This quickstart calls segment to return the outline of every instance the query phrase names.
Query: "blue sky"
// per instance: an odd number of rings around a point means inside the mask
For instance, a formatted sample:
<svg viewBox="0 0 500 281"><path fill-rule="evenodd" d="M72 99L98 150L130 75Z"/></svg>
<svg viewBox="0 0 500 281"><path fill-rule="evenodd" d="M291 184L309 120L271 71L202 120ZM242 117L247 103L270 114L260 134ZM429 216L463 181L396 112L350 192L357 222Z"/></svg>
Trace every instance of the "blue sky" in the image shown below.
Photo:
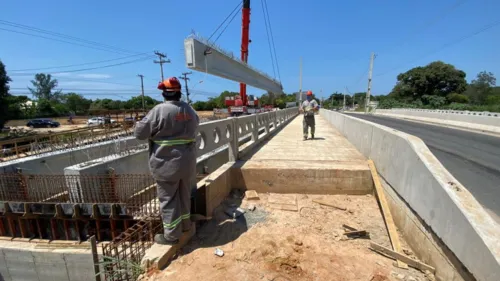
<svg viewBox="0 0 500 281"><path fill-rule="evenodd" d="M366 91L370 51L377 54L374 65L373 94L387 94L395 84L397 74L416 66L423 65L435 60L442 60L466 71L469 82L479 71L486 70L500 75L500 56L497 50L500 43L500 26L496 25L488 30L459 42L463 38L498 20L499 0L461 0L385 1L267 0L284 92L297 91L299 86L299 57L303 58L303 89L310 89L320 96L326 96L347 86L351 92ZM153 54L153 50L158 50L168 55L173 63L164 65L165 76L177 76L186 71L182 40L194 30L207 38L241 0L193 1L156 0L139 2L127 0L115 1L47 1L25 0L21 1L3 1L0 11L0 20L31 26L129 50L134 53L117 53L93 49L1 30L2 28L39 35L46 35L0 24L0 57L13 81L11 85L14 93L22 93L32 77L15 75L13 70L71 65L115 59L141 53ZM146 93L155 98L160 98L156 85L160 78L159 65L152 63L152 58L133 63L82 72L63 73L68 70L95 67L134 60L143 56L138 56L106 63L46 70L61 73L57 77L62 90L83 89L75 91L92 98L127 98L140 92L140 81L136 74L143 74ZM269 74L273 74L262 9L260 0L252 0L249 64ZM240 90L237 83L194 71L189 85L193 90L195 99L205 99L224 90ZM241 12L216 43L239 56L241 32ZM261 94L262 90L250 88L250 93Z"/></svg>

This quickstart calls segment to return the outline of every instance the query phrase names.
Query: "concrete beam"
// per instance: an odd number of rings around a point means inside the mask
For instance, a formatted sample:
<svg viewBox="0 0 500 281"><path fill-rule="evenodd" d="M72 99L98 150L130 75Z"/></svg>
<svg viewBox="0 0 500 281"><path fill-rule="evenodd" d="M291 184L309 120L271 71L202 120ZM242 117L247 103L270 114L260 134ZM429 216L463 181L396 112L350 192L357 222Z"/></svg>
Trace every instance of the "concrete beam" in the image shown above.
<svg viewBox="0 0 500 281"><path fill-rule="evenodd" d="M283 93L283 88L280 82L246 64L230 53L226 52L203 39L191 37L184 40L184 44L187 67L193 70L200 71L234 81L244 83L248 85L275 93Z"/></svg>

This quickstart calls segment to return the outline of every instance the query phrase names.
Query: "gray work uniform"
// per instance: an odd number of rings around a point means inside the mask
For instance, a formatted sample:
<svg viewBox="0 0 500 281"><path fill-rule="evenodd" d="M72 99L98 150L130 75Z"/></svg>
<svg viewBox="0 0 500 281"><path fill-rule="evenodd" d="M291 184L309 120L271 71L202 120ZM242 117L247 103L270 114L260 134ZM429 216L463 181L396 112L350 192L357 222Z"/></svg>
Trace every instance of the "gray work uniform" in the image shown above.
<svg viewBox="0 0 500 281"><path fill-rule="evenodd" d="M195 139L197 128L199 124L199 117L191 106L182 101L168 101L154 107L142 120L136 123L135 132L135 137L142 140L149 139L149 164L150 170L157 184L157 191L160 204L160 210L163 222L165 238L169 240L179 239L183 231L189 231L191 224L190 219L191 187L196 175L196 143Z"/></svg>
<svg viewBox="0 0 500 281"><path fill-rule="evenodd" d="M311 135L314 135L315 131L315 120L314 111L313 109L318 107L318 102L317 104L316 100L312 99L311 101L306 100L302 103L301 108L302 109L304 113L303 126L303 133L304 137L308 137L308 129L310 126L311 130Z"/></svg>

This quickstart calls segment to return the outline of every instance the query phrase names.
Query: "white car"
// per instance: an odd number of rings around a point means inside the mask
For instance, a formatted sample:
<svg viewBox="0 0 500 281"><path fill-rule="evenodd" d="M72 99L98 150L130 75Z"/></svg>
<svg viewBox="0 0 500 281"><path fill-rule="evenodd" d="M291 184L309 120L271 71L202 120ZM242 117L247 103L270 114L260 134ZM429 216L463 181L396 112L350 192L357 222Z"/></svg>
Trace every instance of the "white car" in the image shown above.
<svg viewBox="0 0 500 281"><path fill-rule="evenodd" d="M88 119L87 124L88 125L101 125L105 123L105 118L103 117L95 117ZM116 123L116 120L112 119L110 119L110 123Z"/></svg>

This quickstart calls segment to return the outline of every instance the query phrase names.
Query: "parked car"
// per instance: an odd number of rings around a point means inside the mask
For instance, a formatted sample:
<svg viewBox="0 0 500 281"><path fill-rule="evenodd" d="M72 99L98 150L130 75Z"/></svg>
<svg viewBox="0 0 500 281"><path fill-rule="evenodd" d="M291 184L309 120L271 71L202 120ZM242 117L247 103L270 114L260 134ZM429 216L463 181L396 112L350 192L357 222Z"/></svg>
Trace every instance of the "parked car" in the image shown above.
<svg viewBox="0 0 500 281"><path fill-rule="evenodd" d="M30 120L26 125L27 127L34 128L55 128L60 126L60 123L49 119L32 119L34 120Z"/></svg>
<svg viewBox="0 0 500 281"><path fill-rule="evenodd" d="M106 123L105 120L107 118L103 117L95 117L88 119L87 124L88 125L101 125ZM116 120L112 119L110 119L110 123L116 123Z"/></svg>

